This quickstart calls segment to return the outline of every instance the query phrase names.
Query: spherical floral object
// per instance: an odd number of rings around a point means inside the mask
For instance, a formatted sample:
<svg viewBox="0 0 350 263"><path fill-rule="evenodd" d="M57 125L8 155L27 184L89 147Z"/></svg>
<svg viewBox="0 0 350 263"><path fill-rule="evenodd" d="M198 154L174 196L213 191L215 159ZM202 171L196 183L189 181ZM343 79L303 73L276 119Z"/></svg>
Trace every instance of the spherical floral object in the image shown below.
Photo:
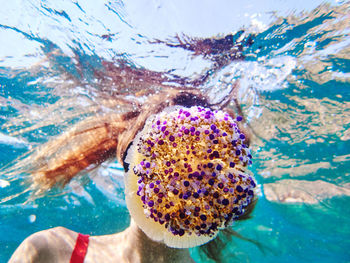
<svg viewBox="0 0 350 263"><path fill-rule="evenodd" d="M126 199L129 210L139 227L153 240L160 241L171 247L193 247L206 243L215 237L220 229L227 227L238 217L244 213L244 209L255 199L256 191L256 183L254 178L245 171L247 165L251 164L252 157L246 142L246 137L240 130L237 124L242 118L238 117L234 120L230 115L221 111L213 111L207 108L199 107L184 108L180 107L172 107L148 119L143 129L136 137L127 154L125 162L129 164L129 170L125 176L126 194Z"/></svg>

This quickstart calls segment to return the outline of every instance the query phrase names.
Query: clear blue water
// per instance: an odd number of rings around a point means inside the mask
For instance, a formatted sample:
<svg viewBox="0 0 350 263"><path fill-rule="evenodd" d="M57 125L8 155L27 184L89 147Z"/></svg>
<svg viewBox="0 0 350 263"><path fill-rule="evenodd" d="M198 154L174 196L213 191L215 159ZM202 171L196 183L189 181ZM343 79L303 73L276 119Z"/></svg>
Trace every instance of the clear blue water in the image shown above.
<svg viewBox="0 0 350 263"><path fill-rule="evenodd" d="M159 1L71 1L4 1L0 12L0 167L13 166L14 176L9 177L4 168L0 176L0 262L6 262L19 244L30 234L50 227L63 226L79 232L95 235L114 233L128 227L129 217L123 198L123 180L121 168L115 163L106 164L93 175L88 173L84 179L75 180L63 190L56 190L41 198L26 204L29 192L5 202L6 198L25 191L27 175L16 171L16 158L64 131L67 127L96 112L96 105L103 103L96 90L101 84L92 72L102 69L102 62L126 58L133 67L169 73L191 78L204 72L212 66L212 62L185 50L151 42L158 40L176 43L176 35L203 38L226 35L244 29L246 37L254 34L254 44L244 50L245 60L232 62L211 76L201 89L215 99L225 96L230 85L236 80L240 81L239 101L251 127L256 135L252 145L255 160L251 169L255 173L262 188L262 195L250 220L236 224L233 228L244 236L259 241L264 247L263 251L251 243L234 238L222 252L230 262L350 262L350 176L350 7L346 1L261 1L207 1L195 2L183 1L163 3ZM198 262L208 262L203 258L199 258L197 249L190 251ZM120 110L106 106L104 110Z"/></svg>

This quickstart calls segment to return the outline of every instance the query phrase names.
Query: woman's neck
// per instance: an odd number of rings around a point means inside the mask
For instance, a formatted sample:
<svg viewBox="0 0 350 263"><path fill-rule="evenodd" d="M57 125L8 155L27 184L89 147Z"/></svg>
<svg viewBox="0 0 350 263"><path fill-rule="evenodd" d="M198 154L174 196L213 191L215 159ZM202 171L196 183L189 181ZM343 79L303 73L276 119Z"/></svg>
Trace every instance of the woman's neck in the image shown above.
<svg viewBox="0 0 350 263"><path fill-rule="evenodd" d="M183 249L171 248L162 243L154 241L147 237L141 229L132 220L129 228L124 231L125 235L126 244L128 244L125 248L124 252L124 256L131 262L149 263L160 262L158 263L167 262L194 262L189 253L188 249Z"/></svg>

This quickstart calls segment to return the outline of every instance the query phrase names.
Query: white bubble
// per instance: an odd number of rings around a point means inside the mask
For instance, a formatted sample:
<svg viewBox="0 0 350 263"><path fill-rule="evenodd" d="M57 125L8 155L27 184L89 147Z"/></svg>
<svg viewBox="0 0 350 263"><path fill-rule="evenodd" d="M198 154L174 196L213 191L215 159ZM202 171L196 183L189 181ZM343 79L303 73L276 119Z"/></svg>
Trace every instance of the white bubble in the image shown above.
<svg viewBox="0 0 350 263"><path fill-rule="evenodd" d="M28 219L30 223L34 223L36 220L36 215L32 214L33 215L30 215Z"/></svg>
<svg viewBox="0 0 350 263"><path fill-rule="evenodd" d="M10 183L8 181L0 179L0 188L4 188L10 185Z"/></svg>

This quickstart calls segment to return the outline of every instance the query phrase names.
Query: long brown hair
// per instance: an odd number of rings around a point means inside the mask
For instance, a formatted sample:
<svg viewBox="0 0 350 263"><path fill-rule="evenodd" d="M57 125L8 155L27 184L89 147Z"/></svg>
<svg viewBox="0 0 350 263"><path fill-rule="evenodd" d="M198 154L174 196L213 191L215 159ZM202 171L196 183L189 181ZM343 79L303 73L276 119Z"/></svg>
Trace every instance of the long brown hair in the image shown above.
<svg viewBox="0 0 350 263"><path fill-rule="evenodd" d="M30 173L34 188L39 192L50 189L55 186L64 186L73 178L85 170L90 170L95 168L108 159L115 158L122 164L128 146L133 140L138 131L141 130L145 122L149 116L160 112L167 107L177 105L188 107L197 105L217 109L223 109L233 115L232 109L226 107L227 105L235 95L238 84L236 83L233 87L229 96L219 103L214 104L210 104L207 98L196 89L191 90L171 89L166 89L149 97L146 103L135 108L131 111L118 114L112 113L90 117L76 124L67 131L53 140L48 142L39 148L24 160L22 166Z"/></svg>

